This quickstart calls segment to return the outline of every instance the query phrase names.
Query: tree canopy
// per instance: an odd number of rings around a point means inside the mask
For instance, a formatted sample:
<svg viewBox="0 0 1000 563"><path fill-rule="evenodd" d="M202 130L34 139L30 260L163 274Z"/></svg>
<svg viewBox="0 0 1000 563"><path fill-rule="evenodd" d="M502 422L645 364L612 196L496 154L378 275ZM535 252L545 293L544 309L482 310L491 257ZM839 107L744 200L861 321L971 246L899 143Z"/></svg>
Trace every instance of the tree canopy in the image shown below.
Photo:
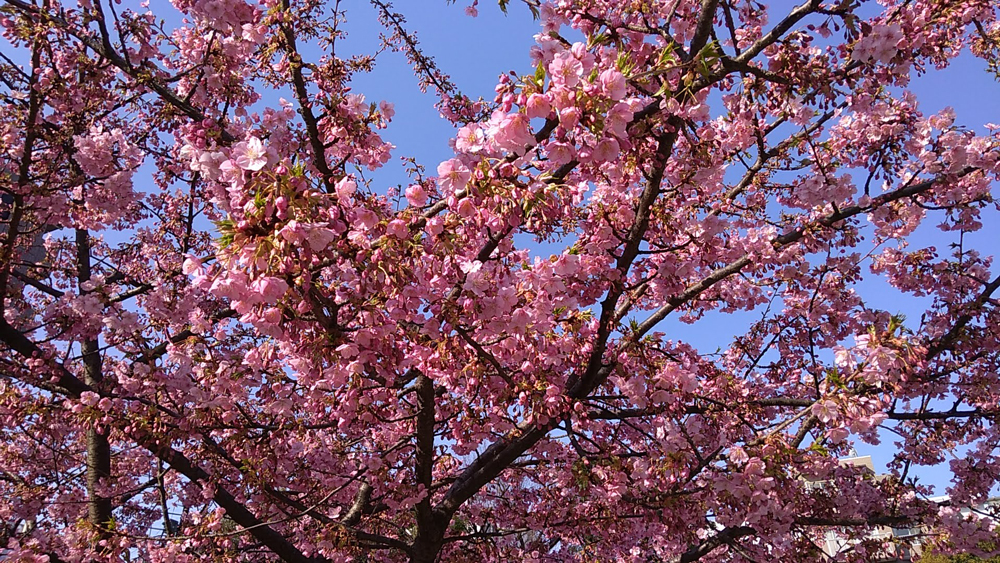
<svg viewBox="0 0 1000 563"><path fill-rule="evenodd" d="M411 165L407 186L384 186L373 173L398 155L386 130L395 108L353 88L378 57L340 52L350 13L340 0L0 0L0 220L0 554L11 561L757 561L816 561L831 530L847 545L835 560L876 561L890 541L871 531L893 526L931 530L922 540L958 553L996 540L989 518L964 518L959 507L983 502L1000 477L997 418L1000 395L1000 281L983 228L998 218L993 189L1000 173L1000 125L966 122L949 109L927 115L907 85L961 57L979 57L995 72L1000 55L998 4L993 0L806 0L798 5L769 7L755 0L539 0L464 7L470 16L499 19L502 11L529 10L539 21L529 65L501 70L493 99L473 99L422 49L404 11L464 8L370 0L383 30L379 51L401 51L455 133L451 159ZM839 461L855 443L895 442L890 479ZM911 468L944 463L955 450L950 506L935 505ZM693 343L686 326L706 322L721 338L718 351Z"/></svg>

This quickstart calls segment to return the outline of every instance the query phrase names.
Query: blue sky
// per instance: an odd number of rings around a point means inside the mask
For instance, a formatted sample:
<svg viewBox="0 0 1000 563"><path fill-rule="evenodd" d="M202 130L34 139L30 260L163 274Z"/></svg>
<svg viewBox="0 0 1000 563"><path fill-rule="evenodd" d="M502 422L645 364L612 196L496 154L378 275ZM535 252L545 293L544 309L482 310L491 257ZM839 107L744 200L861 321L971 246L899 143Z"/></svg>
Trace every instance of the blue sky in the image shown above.
<svg viewBox="0 0 1000 563"><path fill-rule="evenodd" d="M395 9L407 18L407 30L415 31L425 53L433 57L441 70L450 75L457 86L472 99L480 97L492 101L498 76L511 70L524 74L531 72L529 49L539 28L527 10L515 5L511 7L509 15L505 18L494 3L487 0L478 18L465 16L463 3L447 5L444 0L403 0L395 3ZM447 143L456 130L432 107L437 98L432 91L421 95L412 69L401 53L383 53L377 59L375 69L371 74L359 75L353 83L357 93L363 93L368 101L386 100L395 104L396 115L383 137L397 146L391 162L375 176L383 182L391 184L405 183L407 178L400 165L399 156L413 156L433 175L438 163L454 155ZM381 28L377 22L375 10L366 2L347 3L346 39L338 41L338 56L374 52L378 47Z"/></svg>

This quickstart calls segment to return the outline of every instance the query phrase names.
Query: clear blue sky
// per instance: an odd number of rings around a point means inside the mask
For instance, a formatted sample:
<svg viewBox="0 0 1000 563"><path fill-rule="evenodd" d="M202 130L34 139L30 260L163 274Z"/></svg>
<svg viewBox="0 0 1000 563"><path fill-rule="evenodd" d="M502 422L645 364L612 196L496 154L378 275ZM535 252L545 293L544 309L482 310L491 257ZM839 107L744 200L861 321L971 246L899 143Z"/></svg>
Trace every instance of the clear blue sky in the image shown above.
<svg viewBox="0 0 1000 563"><path fill-rule="evenodd" d="M425 53L433 57L441 70L452 77L454 83L469 97L492 100L499 75L513 70L521 74L533 72L530 64L529 49L539 28L526 8L512 4L509 15L505 18L492 0L486 0L479 18L466 17L463 2L449 5L443 0L403 0L395 3L395 10L406 17L408 30L415 31ZM400 156L413 156L433 175L438 163L455 155L447 143L456 131L433 107L437 98L432 91L421 95L411 67L401 53L384 53L378 57L374 73L359 76L354 82L355 92L364 94L368 101L386 100L395 104L396 115L383 138L397 146L391 163L375 177L389 184L405 183L407 178L399 164ZM381 29L376 20L376 13L368 2L343 3L347 8L346 39L338 41L338 56L374 52L379 46L378 35Z"/></svg>

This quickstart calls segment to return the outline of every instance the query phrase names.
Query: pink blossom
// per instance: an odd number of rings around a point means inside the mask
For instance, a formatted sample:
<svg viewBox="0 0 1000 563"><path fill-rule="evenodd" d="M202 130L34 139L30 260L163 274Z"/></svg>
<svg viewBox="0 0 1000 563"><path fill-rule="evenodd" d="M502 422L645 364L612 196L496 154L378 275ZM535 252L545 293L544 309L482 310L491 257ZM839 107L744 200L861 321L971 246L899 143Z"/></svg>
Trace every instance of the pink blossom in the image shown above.
<svg viewBox="0 0 1000 563"><path fill-rule="evenodd" d="M283 239L293 244L299 244L305 240L308 231L296 220L292 220L285 225L280 232Z"/></svg>
<svg viewBox="0 0 1000 563"><path fill-rule="evenodd" d="M365 229L371 229L379 223L378 215L368 209L359 209L357 212L356 219L358 224Z"/></svg>
<svg viewBox="0 0 1000 563"><path fill-rule="evenodd" d="M625 97L627 90L626 78L616 69L605 69L599 76L599 81L604 92L611 100L618 101Z"/></svg>
<svg viewBox="0 0 1000 563"><path fill-rule="evenodd" d="M592 154L593 160L597 162L610 162L616 160L619 154L620 148L618 142L612 138L606 138L599 142Z"/></svg>
<svg viewBox="0 0 1000 563"><path fill-rule="evenodd" d="M265 277L255 283L255 288L261 295L266 303L274 303L280 299L288 290L288 284L282 279L275 277Z"/></svg>
<svg viewBox="0 0 1000 563"><path fill-rule="evenodd" d="M369 108L368 104L365 103L365 96L362 94L349 94L344 97L344 100L342 106L345 112L346 112L353 117L358 118L366 114Z"/></svg>
<svg viewBox="0 0 1000 563"><path fill-rule="evenodd" d="M745 463L750 459L744 448L737 446L730 450L728 456L731 461L737 464L741 464Z"/></svg>
<svg viewBox="0 0 1000 563"><path fill-rule="evenodd" d="M526 113L529 118L547 118L551 110L551 105L547 96L543 94L533 93L528 98L526 104Z"/></svg>
<svg viewBox="0 0 1000 563"><path fill-rule="evenodd" d="M580 60L575 57L569 51L565 51L556 55L549 66L549 72L554 83L570 88L577 86L580 82L584 70L583 65Z"/></svg>
<svg viewBox="0 0 1000 563"><path fill-rule="evenodd" d="M255 137L251 137L245 141L238 143L233 150L234 161L238 167L244 170L255 171L259 171L267 164L268 156L263 144L259 138Z"/></svg>
<svg viewBox="0 0 1000 563"><path fill-rule="evenodd" d="M433 236L439 235L443 232L444 228L443 222L440 217L435 217L429 220L428 220L425 226L425 231L429 234Z"/></svg>
<svg viewBox="0 0 1000 563"><path fill-rule="evenodd" d="M626 126L631 122L633 116L633 112L630 106L624 103L618 103L609 110L605 125L606 131L614 135L619 138L623 139L627 138Z"/></svg>
<svg viewBox="0 0 1000 563"><path fill-rule="evenodd" d="M533 145L535 142L534 136L531 132L528 117L523 114L517 113L506 116L499 124L493 140L500 148L516 154L522 154L527 146Z"/></svg>
<svg viewBox="0 0 1000 563"><path fill-rule="evenodd" d="M560 166L569 162L575 157L575 152L573 146L567 143L559 142L551 142L546 146L548 157L551 163L557 166Z"/></svg>
<svg viewBox="0 0 1000 563"><path fill-rule="evenodd" d="M934 128L943 130L951 126L955 120L955 110L950 106L943 109L939 112L928 119L929 125Z"/></svg>
<svg viewBox="0 0 1000 563"><path fill-rule="evenodd" d="M338 181L335 187L338 197L345 200L353 196L357 189L357 183L350 177L345 177Z"/></svg>
<svg viewBox="0 0 1000 563"><path fill-rule="evenodd" d="M427 202L427 193L421 184L412 184L405 189L405 196L411 206L418 207L423 207Z"/></svg>
<svg viewBox="0 0 1000 563"><path fill-rule="evenodd" d="M838 418L839 414L839 410L836 404L832 401L827 399L815 403L812 407L812 412L822 423L827 423Z"/></svg>
<svg viewBox="0 0 1000 563"><path fill-rule="evenodd" d="M101 399L100 395L93 392L87 391L80 394L80 401L83 405L88 406L93 406L97 404Z"/></svg>
<svg viewBox="0 0 1000 563"><path fill-rule="evenodd" d="M872 27L871 31L859 40L855 45L851 53L851 58L856 61L867 62L878 62L888 64L899 51L899 46L904 37L902 30L898 24L881 24Z"/></svg>
<svg viewBox="0 0 1000 563"><path fill-rule="evenodd" d="M262 317L264 321L269 324L276 325L280 324L282 317L282 312L280 308L274 307L269 307L263 311Z"/></svg>
<svg viewBox="0 0 1000 563"><path fill-rule="evenodd" d="M753 457L747 461L744 471L746 475L753 476L760 476L764 475L766 468L764 461L757 457Z"/></svg>
<svg viewBox="0 0 1000 563"><path fill-rule="evenodd" d="M255 44L259 44L262 43L265 37L266 28L263 26L256 26L250 23L246 23L242 25L242 38Z"/></svg>
<svg viewBox="0 0 1000 563"><path fill-rule="evenodd" d="M571 106L560 109L559 114L560 124L565 128L570 129L576 126L579 122L581 114L580 110L575 107Z"/></svg>
<svg viewBox="0 0 1000 563"><path fill-rule="evenodd" d="M555 263L553 271L557 275L561 277L567 277L576 275L580 267L580 259L578 255L566 254L560 256Z"/></svg>
<svg viewBox="0 0 1000 563"><path fill-rule="evenodd" d="M318 252L326 248L332 241L336 239L336 233L331 229L317 226L309 229L306 238L311 250Z"/></svg>
<svg viewBox="0 0 1000 563"><path fill-rule="evenodd" d="M475 123L471 123L462 127L458 132L455 144L457 150L462 152L475 153L483 150L485 143L485 136L480 125Z"/></svg>
<svg viewBox="0 0 1000 563"><path fill-rule="evenodd" d="M390 120L394 117L395 113L395 109L394 104L386 101L379 101L379 110L382 115L386 120Z"/></svg>
<svg viewBox="0 0 1000 563"><path fill-rule="evenodd" d="M472 217L475 213L476 209L474 204L471 198L467 197L461 199L458 203L456 211L459 215L465 218Z"/></svg>
<svg viewBox="0 0 1000 563"><path fill-rule="evenodd" d="M832 443L837 444L841 443L849 436L849 432L846 428L842 427L836 427L831 429L826 433Z"/></svg>
<svg viewBox="0 0 1000 563"><path fill-rule="evenodd" d="M445 193L455 193L463 190L471 179L471 172L455 158L441 162L437 168L438 178L438 184Z"/></svg>
<svg viewBox="0 0 1000 563"><path fill-rule="evenodd" d="M406 222L400 219L395 219L387 224L387 234L399 239L405 239L409 237L409 231L407 227Z"/></svg>
<svg viewBox="0 0 1000 563"><path fill-rule="evenodd" d="M834 350L835 355L834 356L835 365L841 368L853 369L855 362L854 358L850 351L842 347L836 347Z"/></svg>
<svg viewBox="0 0 1000 563"><path fill-rule="evenodd" d="M188 255L185 259L182 265L182 272L186 275L195 275L201 273L203 266L201 260L194 256Z"/></svg>

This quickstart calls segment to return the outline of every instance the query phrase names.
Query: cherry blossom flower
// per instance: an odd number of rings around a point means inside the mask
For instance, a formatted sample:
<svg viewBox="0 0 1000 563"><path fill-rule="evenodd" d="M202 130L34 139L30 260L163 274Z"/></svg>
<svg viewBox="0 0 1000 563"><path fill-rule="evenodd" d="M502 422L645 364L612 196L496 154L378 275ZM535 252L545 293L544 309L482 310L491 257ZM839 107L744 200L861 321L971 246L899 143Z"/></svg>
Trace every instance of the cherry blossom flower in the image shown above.
<svg viewBox="0 0 1000 563"><path fill-rule="evenodd" d="M406 188L405 193L406 198L410 204L416 207L423 207L427 202L428 197L426 192L422 185L418 184L412 184Z"/></svg>
<svg viewBox="0 0 1000 563"><path fill-rule="evenodd" d="M256 137L252 137L234 146L233 152L234 161L239 168L250 171L259 171L268 163L268 156L262 141Z"/></svg>
<svg viewBox="0 0 1000 563"><path fill-rule="evenodd" d="M565 51L555 55L549 66L549 72L552 77L553 82L567 88L574 88L579 84L584 71L583 63L571 53L571 52Z"/></svg>
<svg viewBox="0 0 1000 563"><path fill-rule="evenodd" d="M438 184L445 193L455 193L464 189L470 180L472 175L468 169L456 159L451 159L440 163L437 169L438 177Z"/></svg>
<svg viewBox="0 0 1000 563"><path fill-rule="evenodd" d="M485 145L485 136L480 124L472 123L462 127L459 131L455 141L456 149L462 152L476 153L484 149Z"/></svg>

